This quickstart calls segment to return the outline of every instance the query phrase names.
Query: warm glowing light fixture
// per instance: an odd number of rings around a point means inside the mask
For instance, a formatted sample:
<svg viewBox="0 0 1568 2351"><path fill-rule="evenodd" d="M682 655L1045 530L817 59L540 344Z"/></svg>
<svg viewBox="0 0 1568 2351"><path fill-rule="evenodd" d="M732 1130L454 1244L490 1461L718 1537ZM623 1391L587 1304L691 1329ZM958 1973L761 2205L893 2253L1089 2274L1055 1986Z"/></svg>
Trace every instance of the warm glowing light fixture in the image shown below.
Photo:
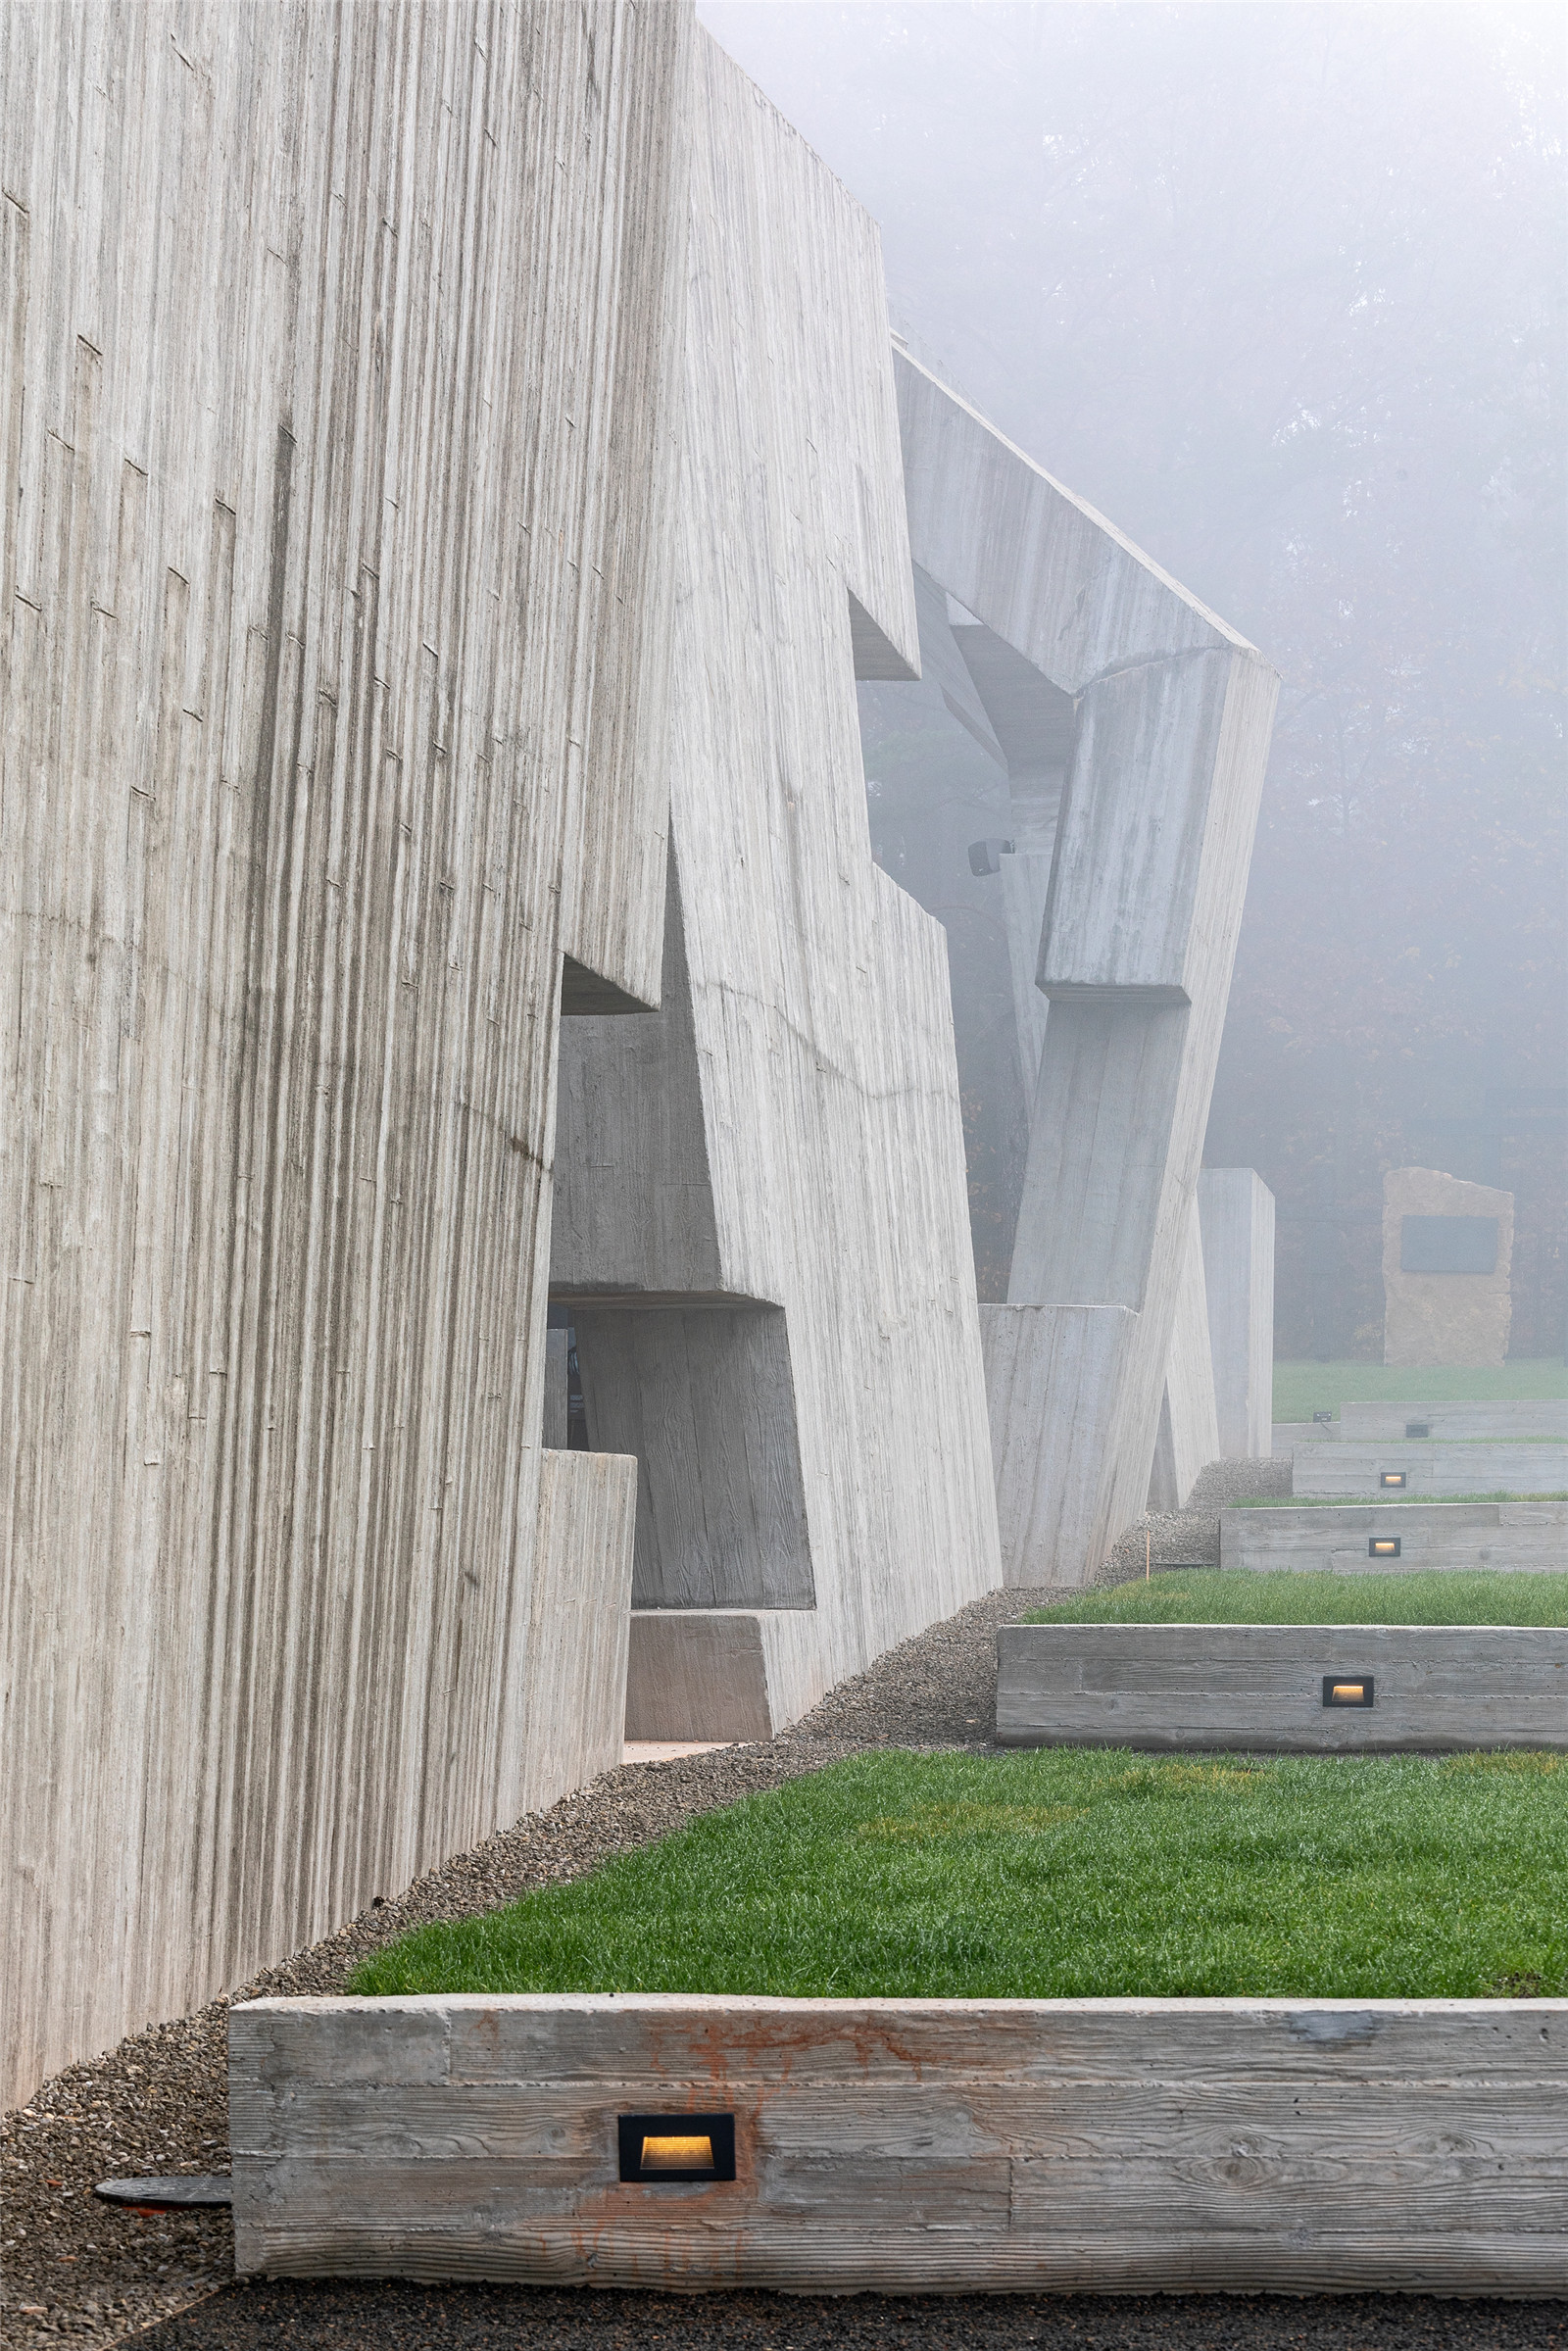
<svg viewBox="0 0 1568 2351"><path fill-rule="evenodd" d="M664 2114L619 2116L617 2122L620 2180L659 2183L732 2181L736 2179L734 2115Z"/></svg>
<svg viewBox="0 0 1568 2351"><path fill-rule="evenodd" d="M1407 1473L1402 1470L1386 1470L1379 1473L1379 1487L1384 1490L1405 1490L1407 1483Z"/></svg>
<svg viewBox="0 0 1568 2351"><path fill-rule="evenodd" d="M1324 1676L1322 1684L1322 1702L1324 1707L1372 1707L1374 1703L1374 1678L1370 1676L1354 1679Z"/></svg>
<svg viewBox="0 0 1568 2351"><path fill-rule="evenodd" d="M1398 1558L1401 1554L1401 1538L1395 1536L1372 1536L1368 1542L1368 1556L1372 1558Z"/></svg>
<svg viewBox="0 0 1568 2351"><path fill-rule="evenodd" d="M711 2134L684 2134L663 2133L643 2135L639 2168L642 2172L687 2170L710 2174L713 2168Z"/></svg>

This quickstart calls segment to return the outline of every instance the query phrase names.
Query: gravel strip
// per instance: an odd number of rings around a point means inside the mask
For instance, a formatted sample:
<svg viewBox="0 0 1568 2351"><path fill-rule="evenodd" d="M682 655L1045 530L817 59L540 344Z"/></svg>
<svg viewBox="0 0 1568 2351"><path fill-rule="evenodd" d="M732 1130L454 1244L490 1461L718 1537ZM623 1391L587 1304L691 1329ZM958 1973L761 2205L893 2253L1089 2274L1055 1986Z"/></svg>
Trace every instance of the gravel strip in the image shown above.
<svg viewBox="0 0 1568 2351"><path fill-rule="evenodd" d="M1152 1568L1219 1566L1219 1512L1222 1506L1245 1499L1290 1497L1293 1492L1291 1460L1269 1458L1210 1463L1200 1475L1184 1512L1149 1514L1120 1538L1098 1581L1116 1585L1141 1576L1145 1573L1147 1534Z"/></svg>
<svg viewBox="0 0 1568 2351"><path fill-rule="evenodd" d="M1568 2351L1568 2302L1442 2302L1429 2297L1133 2296L794 2297L755 2291L692 2297L582 2289L574 2291L310 2281L240 2286L140 2338L138 2351Z"/></svg>

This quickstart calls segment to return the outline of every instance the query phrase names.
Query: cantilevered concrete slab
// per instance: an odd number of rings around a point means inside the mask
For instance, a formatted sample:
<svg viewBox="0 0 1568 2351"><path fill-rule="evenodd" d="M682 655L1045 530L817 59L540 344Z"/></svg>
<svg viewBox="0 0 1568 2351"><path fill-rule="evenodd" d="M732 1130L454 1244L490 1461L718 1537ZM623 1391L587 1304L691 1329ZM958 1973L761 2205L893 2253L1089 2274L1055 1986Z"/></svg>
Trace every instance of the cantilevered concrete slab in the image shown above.
<svg viewBox="0 0 1568 2351"><path fill-rule="evenodd" d="M701 35L696 56L683 469L677 553L668 912L658 1016L564 1024L551 1292L573 1310L590 1444L641 1461L628 1734L635 1739L760 1738L796 1717L833 1683L1001 1581L943 931L872 863L859 752L855 679L912 677L919 651L876 226L735 66Z"/></svg>
<svg viewBox="0 0 1568 2351"><path fill-rule="evenodd" d="M1047 1010L1019 1024L1039 1041L1030 1143L1005 1304L981 1309L1004 1561L1009 1582L1079 1581L1090 1575L1147 1498L1183 1267L1192 1244L1195 1191L1278 683L1260 656L901 349L895 355L911 552L917 570L950 600L946 622L1007 769L1017 822L1008 914Z"/></svg>

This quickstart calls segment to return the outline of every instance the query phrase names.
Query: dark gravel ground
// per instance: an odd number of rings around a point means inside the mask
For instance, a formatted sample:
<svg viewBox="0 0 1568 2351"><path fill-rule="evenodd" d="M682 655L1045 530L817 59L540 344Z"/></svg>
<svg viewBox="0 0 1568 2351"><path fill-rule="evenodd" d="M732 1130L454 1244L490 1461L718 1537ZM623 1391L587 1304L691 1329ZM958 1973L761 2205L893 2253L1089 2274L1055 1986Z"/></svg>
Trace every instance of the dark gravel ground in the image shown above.
<svg viewBox="0 0 1568 2351"><path fill-rule="evenodd" d="M27 2107L0 2118L0 2351L70 2341L91 2351L134 2337L150 2351L640 2351L647 2345L719 2351L1009 2350L1027 2343L1084 2351L1225 2351L1298 2345L1319 2351L1568 2351L1568 2303L1450 2302L1418 2297L789 2297L750 2292L697 2297L366 2282L234 2283L227 2211L144 2216L98 2203L91 2186L104 2177L226 2170L225 2025L230 1998L336 1991L357 1960L419 1921L483 1912L537 1885L572 1878L694 1816L872 1745L988 1746L994 1718L994 1630L1054 1594L1019 1590L994 1594L889 1654L778 1740L662 1764L625 1767L464 1855L197 2015L156 2027L48 2082ZM1185 1514L1153 1516L1124 1537L1102 1574L1111 1583L1144 1573L1146 1527L1154 1567L1217 1561L1217 1506L1244 1494L1289 1493L1289 1463L1212 1464Z"/></svg>
<svg viewBox="0 0 1568 2351"><path fill-rule="evenodd" d="M760 2293L684 2297L607 2291L424 2287L391 2283L313 2283L240 2285L138 2338L148 2351L1005 2351L1038 2344L1045 2351L1568 2351L1568 2302L1442 2301L1427 2297L1026 2296L969 2297L798 2297Z"/></svg>

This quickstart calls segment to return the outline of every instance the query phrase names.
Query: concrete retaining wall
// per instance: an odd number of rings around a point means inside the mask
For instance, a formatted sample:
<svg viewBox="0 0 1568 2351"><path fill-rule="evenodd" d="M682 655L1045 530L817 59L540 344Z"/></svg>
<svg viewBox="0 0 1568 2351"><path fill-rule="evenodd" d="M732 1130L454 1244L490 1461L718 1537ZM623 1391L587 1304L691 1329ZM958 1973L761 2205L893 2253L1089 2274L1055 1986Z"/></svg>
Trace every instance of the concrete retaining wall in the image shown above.
<svg viewBox="0 0 1568 2351"><path fill-rule="evenodd" d="M1418 1503L1354 1505L1303 1508L1228 1508L1220 1513L1220 1566L1225 1568L1380 1574L1433 1570L1568 1571L1568 1503ZM1374 1555L1368 1545L1393 1539L1400 1544L1398 1556Z"/></svg>
<svg viewBox="0 0 1568 2351"><path fill-rule="evenodd" d="M1525 1494L1568 1489L1568 1445L1551 1443L1479 1444L1401 1442L1360 1443L1344 1439L1326 1444L1304 1443L1294 1451L1293 1492L1297 1494L1355 1497L1383 1493L1385 1474L1403 1474L1406 1493L1434 1496L1497 1492Z"/></svg>
<svg viewBox="0 0 1568 2351"><path fill-rule="evenodd" d="M1434 1442L1554 1438L1568 1445L1568 1398L1544 1399L1466 1400L1454 1402L1345 1402L1341 1407L1340 1422L1326 1434L1356 1441L1402 1441L1413 1424L1424 1428L1426 1436Z"/></svg>
<svg viewBox="0 0 1568 2351"><path fill-rule="evenodd" d="M1003 1746L1076 1744L1174 1749L1352 1752L1520 1747L1568 1748L1568 1631L1501 1627L1045 1624L1004 1627L998 1637L997 1739ZM1371 1676L1373 1701L1367 1706L1325 1704L1325 1684L1351 1685Z"/></svg>
<svg viewBox="0 0 1568 2351"><path fill-rule="evenodd" d="M1370 2290L1558 2295L1568 2267L1568 2001L1200 2000L837 2001L605 1996L259 2001L230 2014L230 2086L236 2264L241 2275L378 2275L674 2288L757 2286L806 2290ZM623 2183L616 2156L620 2115L733 2115L733 2181Z"/></svg>

